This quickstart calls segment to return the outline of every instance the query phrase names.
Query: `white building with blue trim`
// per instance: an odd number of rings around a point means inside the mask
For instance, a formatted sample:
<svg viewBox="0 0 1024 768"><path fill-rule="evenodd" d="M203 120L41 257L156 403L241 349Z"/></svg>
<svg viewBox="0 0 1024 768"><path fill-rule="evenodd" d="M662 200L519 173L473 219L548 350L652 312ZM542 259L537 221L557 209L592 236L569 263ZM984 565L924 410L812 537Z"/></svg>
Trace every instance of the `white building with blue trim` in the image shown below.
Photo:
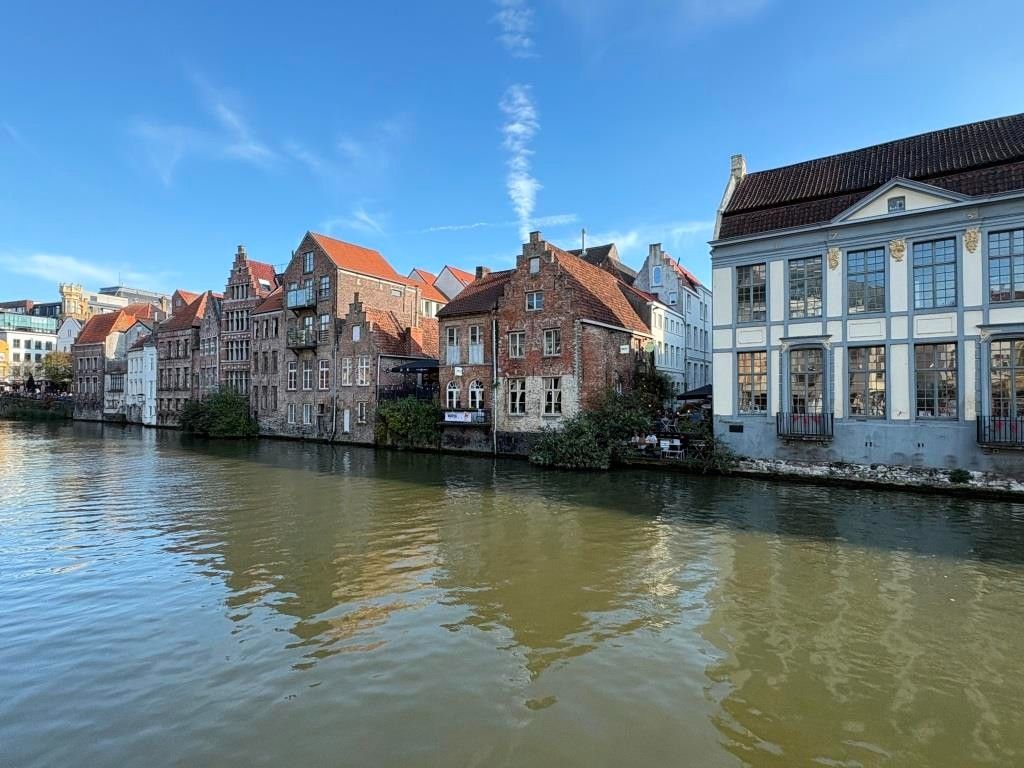
<svg viewBox="0 0 1024 768"><path fill-rule="evenodd" d="M717 435L741 456L804 461L901 464L910 466L993 471L1024 476L1024 221L1024 118L1023 114L951 128L767 171L747 173L743 156L735 156L712 242L714 422Z"/></svg>

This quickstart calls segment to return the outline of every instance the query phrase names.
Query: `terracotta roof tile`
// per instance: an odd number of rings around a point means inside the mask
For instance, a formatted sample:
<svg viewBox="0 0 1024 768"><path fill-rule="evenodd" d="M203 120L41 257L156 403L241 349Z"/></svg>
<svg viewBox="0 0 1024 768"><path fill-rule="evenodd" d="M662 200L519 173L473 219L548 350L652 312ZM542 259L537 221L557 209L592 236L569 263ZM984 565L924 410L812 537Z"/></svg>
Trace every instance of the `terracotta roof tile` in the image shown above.
<svg viewBox="0 0 1024 768"><path fill-rule="evenodd" d="M450 265L444 265L463 285L468 285L476 280L475 274L457 268Z"/></svg>
<svg viewBox="0 0 1024 768"><path fill-rule="evenodd" d="M417 286L419 287L421 296L424 299L436 302L442 304L449 302L446 296L432 284L426 283L418 283Z"/></svg>
<svg viewBox="0 0 1024 768"><path fill-rule="evenodd" d="M608 272L587 262L580 258L549 244L559 265L570 277L575 284L573 300L580 317L621 327L649 335L650 329L637 313L627 299L624 292L629 289L628 285Z"/></svg>
<svg viewBox="0 0 1024 768"><path fill-rule="evenodd" d="M196 299L159 325L158 332L166 332L184 330L199 326L205 313L210 292L205 292Z"/></svg>
<svg viewBox="0 0 1024 768"><path fill-rule="evenodd" d="M188 291L181 289L175 291L175 295L179 296L186 305L192 303L195 299L199 297L199 293Z"/></svg>
<svg viewBox="0 0 1024 768"><path fill-rule="evenodd" d="M338 267L350 271L374 277L400 282L408 280L399 275L381 254L377 251L342 241L320 234L311 232L310 235ZM411 280L406 284L414 284Z"/></svg>
<svg viewBox="0 0 1024 768"><path fill-rule="evenodd" d="M993 194L1024 188L1024 117L1023 113L940 130L778 168L748 174L737 186L723 214L719 236L725 238L828 221L880 186L895 178L910 179L969 195Z"/></svg>
<svg viewBox="0 0 1024 768"><path fill-rule="evenodd" d="M128 330L137 320L135 316L126 312L122 309L115 312L105 313L95 315L87 321L75 342L76 345L99 343L104 343L110 334Z"/></svg>
<svg viewBox="0 0 1024 768"><path fill-rule="evenodd" d="M282 286L277 286L267 297L267 298L253 309L253 314L258 314L279 311L283 309L284 290Z"/></svg>
<svg viewBox="0 0 1024 768"><path fill-rule="evenodd" d="M514 274L515 270L508 270L492 273L470 283L451 301L439 310L436 317L444 318L475 314L485 313L496 310L499 298L503 295L505 286Z"/></svg>
<svg viewBox="0 0 1024 768"><path fill-rule="evenodd" d="M264 281L269 284L271 290L277 286L277 276L273 266L263 262L247 259L250 274L258 281Z"/></svg>
<svg viewBox="0 0 1024 768"><path fill-rule="evenodd" d="M425 270L418 268L413 268L408 278L432 285L436 279L437 276Z"/></svg>

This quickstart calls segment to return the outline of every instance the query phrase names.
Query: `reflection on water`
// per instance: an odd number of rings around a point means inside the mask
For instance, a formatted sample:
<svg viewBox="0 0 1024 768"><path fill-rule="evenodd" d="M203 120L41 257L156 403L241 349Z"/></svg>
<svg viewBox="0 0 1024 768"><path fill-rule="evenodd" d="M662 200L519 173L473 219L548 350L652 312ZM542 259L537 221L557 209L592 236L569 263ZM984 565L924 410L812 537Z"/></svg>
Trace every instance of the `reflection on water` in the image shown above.
<svg viewBox="0 0 1024 768"><path fill-rule="evenodd" d="M1024 507L1004 504L646 473L579 475L538 471L523 463L285 443L190 444L176 434L79 424L31 426L0 422L0 687L0 751L5 765L444 765L797 765L1002 766L1024 763L1024 671Z"/></svg>

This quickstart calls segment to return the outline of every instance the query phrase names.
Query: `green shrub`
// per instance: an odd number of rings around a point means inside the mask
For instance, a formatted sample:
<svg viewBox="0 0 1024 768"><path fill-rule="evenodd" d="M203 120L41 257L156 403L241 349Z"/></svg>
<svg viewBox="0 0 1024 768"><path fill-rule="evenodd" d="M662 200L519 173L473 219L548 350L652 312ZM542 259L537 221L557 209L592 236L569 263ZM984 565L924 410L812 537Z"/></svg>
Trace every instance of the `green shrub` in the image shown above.
<svg viewBox="0 0 1024 768"><path fill-rule="evenodd" d="M969 483L971 479L971 475L969 471L959 468L950 471L948 476L951 483L958 484L965 484Z"/></svg>
<svg viewBox="0 0 1024 768"><path fill-rule="evenodd" d="M205 400L189 400L183 405L179 418L179 424L182 430L187 433L218 438L237 438L252 437L258 435L258 426L250 414L248 400L242 395L232 390L225 390L216 393Z"/></svg>
<svg viewBox="0 0 1024 768"><path fill-rule="evenodd" d="M436 448L439 444L441 435L440 424L442 417L441 409L435 403L410 397L399 400L381 402L377 408L377 418L374 429L376 441L381 444L389 444L401 447Z"/></svg>
<svg viewBox="0 0 1024 768"><path fill-rule="evenodd" d="M595 420L591 414L583 413L567 419L559 429L545 428L529 455L530 461L539 465L575 469L606 469L611 466L613 454L612 444L601 433Z"/></svg>

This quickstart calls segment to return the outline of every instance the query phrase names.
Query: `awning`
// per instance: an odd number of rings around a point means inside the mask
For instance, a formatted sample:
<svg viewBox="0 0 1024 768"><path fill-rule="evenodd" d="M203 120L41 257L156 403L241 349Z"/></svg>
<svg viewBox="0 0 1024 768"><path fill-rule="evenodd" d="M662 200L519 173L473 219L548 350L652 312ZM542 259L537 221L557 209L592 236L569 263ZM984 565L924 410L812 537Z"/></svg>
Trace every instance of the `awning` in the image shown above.
<svg viewBox="0 0 1024 768"><path fill-rule="evenodd" d="M435 359L425 359L409 361L391 369L390 372L399 373L418 373L434 371L438 370L438 361Z"/></svg>
<svg viewBox="0 0 1024 768"><path fill-rule="evenodd" d="M712 398L712 385L709 384L680 394L675 398L678 400L708 400Z"/></svg>

